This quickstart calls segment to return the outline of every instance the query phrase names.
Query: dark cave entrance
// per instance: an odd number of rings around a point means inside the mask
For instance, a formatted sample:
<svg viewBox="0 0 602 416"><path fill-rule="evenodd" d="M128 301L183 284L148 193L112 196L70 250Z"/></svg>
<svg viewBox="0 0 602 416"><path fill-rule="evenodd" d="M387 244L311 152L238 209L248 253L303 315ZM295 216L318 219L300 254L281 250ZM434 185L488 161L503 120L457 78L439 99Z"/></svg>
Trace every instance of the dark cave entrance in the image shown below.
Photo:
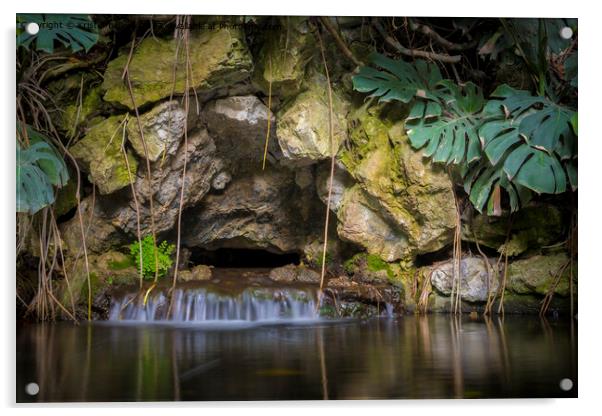
<svg viewBox="0 0 602 416"><path fill-rule="evenodd" d="M265 250L257 249L223 248L212 250L199 249L191 248L190 262L193 264L202 264L222 268L271 268L280 267L291 263L298 265L300 262L300 257L298 253L276 253Z"/></svg>

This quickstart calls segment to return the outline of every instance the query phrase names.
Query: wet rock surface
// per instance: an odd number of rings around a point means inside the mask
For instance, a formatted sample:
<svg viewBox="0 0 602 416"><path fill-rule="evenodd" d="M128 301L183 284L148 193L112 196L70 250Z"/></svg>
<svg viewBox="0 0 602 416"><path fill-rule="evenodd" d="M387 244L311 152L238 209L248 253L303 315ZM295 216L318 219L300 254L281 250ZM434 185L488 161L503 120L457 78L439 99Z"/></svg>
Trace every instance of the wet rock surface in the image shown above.
<svg viewBox="0 0 602 416"><path fill-rule="evenodd" d="M460 295L463 300L470 302L485 302L490 293L496 293L499 287L499 279L498 274L494 273L495 259L488 259L492 270L491 277L488 273L488 269L483 258L477 257L461 258L459 271L460 281ZM454 282L454 261L448 261L434 267L431 272L431 282L434 288L442 294L447 295L451 295Z"/></svg>

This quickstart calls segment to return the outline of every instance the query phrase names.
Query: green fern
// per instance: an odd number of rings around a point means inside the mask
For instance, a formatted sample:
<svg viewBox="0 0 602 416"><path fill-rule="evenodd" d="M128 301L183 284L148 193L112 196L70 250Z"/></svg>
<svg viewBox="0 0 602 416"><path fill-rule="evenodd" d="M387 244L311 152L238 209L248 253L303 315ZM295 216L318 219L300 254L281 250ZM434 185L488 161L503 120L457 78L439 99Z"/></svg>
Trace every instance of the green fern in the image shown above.
<svg viewBox="0 0 602 416"><path fill-rule="evenodd" d="M175 248L174 245L164 241L157 246L155 244L152 235L148 235L142 239L141 244L137 241L129 246L131 259L135 262L138 271L140 268L140 262L142 257L142 268L143 277L148 280L153 279L155 275L155 265L158 264L158 276L161 277L165 276L171 267L173 263L171 256ZM155 252L156 251L158 263L155 262ZM142 251L142 255L140 257L140 251Z"/></svg>

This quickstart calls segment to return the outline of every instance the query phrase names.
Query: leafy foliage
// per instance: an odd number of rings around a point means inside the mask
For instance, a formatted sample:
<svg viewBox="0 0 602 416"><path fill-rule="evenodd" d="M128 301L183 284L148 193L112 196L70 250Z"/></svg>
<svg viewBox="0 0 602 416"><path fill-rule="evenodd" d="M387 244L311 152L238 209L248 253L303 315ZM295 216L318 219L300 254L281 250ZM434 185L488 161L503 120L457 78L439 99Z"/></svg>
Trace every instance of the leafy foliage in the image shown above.
<svg viewBox="0 0 602 416"><path fill-rule="evenodd" d="M47 138L29 126L24 126L28 139L17 140L16 147L16 196L17 212L28 212L32 214L53 203L55 199L53 186L62 187L68 182L69 177L66 165L54 147L49 143ZM21 124L17 124L17 137L23 136L24 132ZM24 148L21 143L29 141L29 147Z"/></svg>
<svg viewBox="0 0 602 416"><path fill-rule="evenodd" d="M149 280L154 278L156 265L158 263L158 276L161 277L165 276L173 263L171 256L176 246L165 241L156 246L152 235L148 235L142 239L141 244L137 241L129 246L131 259L135 262L137 269L140 269L140 257L142 257L142 269L143 277ZM157 256L157 263L155 263L155 252ZM142 250L142 256L139 255Z"/></svg>
<svg viewBox="0 0 602 416"><path fill-rule="evenodd" d="M471 82L460 86L449 80L442 80L439 72L423 61L416 61L415 65L374 55L371 62L382 70L364 66L353 80L355 90L368 93L382 101L397 100L410 105L409 113L405 121L405 127L412 146L417 149L424 148L424 155L436 162L457 167L463 179L464 187L476 209L494 215L501 215L501 190L506 191L511 211L516 211L531 198L531 192L556 194L566 192L568 182L574 191L577 187L577 170L576 111L557 104L545 97L532 95L529 91L516 90L506 85L499 86L487 102L480 88Z"/></svg>
<svg viewBox="0 0 602 416"><path fill-rule="evenodd" d="M17 14L17 22L23 24L34 22L39 25L39 32L36 34L29 34L23 29L18 32L16 40L17 47L22 46L28 49L35 40L35 50L54 53L55 42L59 42L73 52L78 52L82 50L88 51L95 45L98 40L99 36L95 25L87 15L43 14Z"/></svg>

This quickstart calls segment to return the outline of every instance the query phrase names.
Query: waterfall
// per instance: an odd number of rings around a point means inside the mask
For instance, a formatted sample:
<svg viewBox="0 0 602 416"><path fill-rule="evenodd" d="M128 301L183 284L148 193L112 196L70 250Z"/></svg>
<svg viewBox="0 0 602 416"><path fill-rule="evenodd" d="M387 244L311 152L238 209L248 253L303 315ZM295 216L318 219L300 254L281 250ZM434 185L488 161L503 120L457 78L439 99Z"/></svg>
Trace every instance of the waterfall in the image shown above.
<svg viewBox="0 0 602 416"><path fill-rule="evenodd" d="M173 294L172 310L168 317L169 300L164 291L158 289L150 294L144 306L141 295L131 293L121 297L112 299L109 314L109 321L163 322L167 321L186 323L216 321L264 321L317 319L319 315L316 306L316 295L315 291L288 288L284 289L262 289L248 288L236 295L222 294L203 287L176 289Z"/></svg>

